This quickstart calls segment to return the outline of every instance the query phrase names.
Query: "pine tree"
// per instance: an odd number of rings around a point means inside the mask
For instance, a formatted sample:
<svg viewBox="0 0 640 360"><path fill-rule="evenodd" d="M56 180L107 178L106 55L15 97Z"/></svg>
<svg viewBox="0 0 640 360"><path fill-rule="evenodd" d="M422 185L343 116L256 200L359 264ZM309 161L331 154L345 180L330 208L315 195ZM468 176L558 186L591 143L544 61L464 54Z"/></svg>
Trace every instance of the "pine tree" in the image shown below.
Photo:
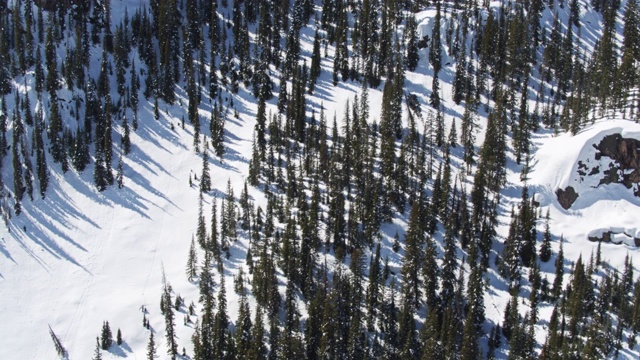
<svg viewBox="0 0 640 360"><path fill-rule="evenodd" d="M0 37L0 95L5 95L10 93L12 88L11 83L10 59L9 44L3 33Z"/></svg>
<svg viewBox="0 0 640 360"><path fill-rule="evenodd" d="M44 199L47 189L49 185L49 171L47 165L47 160L45 155L44 144L42 140L42 119L37 115L35 122L36 124L34 132L36 153L36 173L38 176L38 180L40 187L40 196Z"/></svg>
<svg viewBox="0 0 640 360"><path fill-rule="evenodd" d="M238 316L236 323L235 343L236 351L236 355L241 358L248 356L252 340L251 335L252 329L251 316L248 303L245 295L242 293L240 300Z"/></svg>
<svg viewBox="0 0 640 360"><path fill-rule="evenodd" d="M112 334L109 323L110 322L107 321L103 322L102 330L100 338L100 342L102 350L108 350L111 346L113 342Z"/></svg>
<svg viewBox="0 0 640 360"><path fill-rule="evenodd" d="M555 265L555 275L554 279L552 292L555 299L559 299L560 293L562 292L563 288L564 263L563 240L561 236L560 241L560 247L556 258Z"/></svg>
<svg viewBox="0 0 640 360"><path fill-rule="evenodd" d="M176 339L175 326L175 317L171 303L171 285L167 281L163 271L163 292L161 298L161 305L164 304L161 308L163 314L165 318L165 333L167 344L167 352L171 359L175 360L176 356L178 352Z"/></svg>
<svg viewBox="0 0 640 360"><path fill-rule="evenodd" d="M123 339L122 341L122 336L121 331L118 327L116 338L116 342L118 346L122 345Z"/></svg>
<svg viewBox="0 0 640 360"><path fill-rule="evenodd" d="M475 323L474 315L473 311L469 311L465 319L463 329L462 338L463 338L461 351L460 352L460 360L468 360L477 359L481 357L481 352L479 348L478 339L478 332L476 328Z"/></svg>
<svg viewBox="0 0 640 360"><path fill-rule="evenodd" d="M190 245L187 264L186 269L187 276L189 281L193 281L194 279L197 275L197 255L195 247L195 243L193 237L192 238L191 243Z"/></svg>
<svg viewBox="0 0 640 360"><path fill-rule="evenodd" d="M265 334L264 333L264 326L262 309L260 305L256 306L256 311L254 323L251 329L251 341L250 346L248 350L247 357L249 359L262 360L266 359L266 356L268 351L264 341Z"/></svg>
<svg viewBox="0 0 640 360"><path fill-rule="evenodd" d="M55 93L59 88L57 63L56 58L56 43L53 34L53 24L47 28L45 44L45 62L47 70L46 85L46 89L50 94L51 97L54 97Z"/></svg>
<svg viewBox="0 0 640 360"><path fill-rule="evenodd" d="M35 89L38 94L42 93L44 89L45 84L45 80L44 69L42 63L41 47L39 44L36 51L34 75L35 79ZM0 37L0 52L2 49L2 41L3 43L2 37ZM2 73L2 69L0 66L0 85L2 81L1 79ZM0 89L0 93L2 92Z"/></svg>
<svg viewBox="0 0 640 360"><path fill-rule="evenodd" d="M200 192L207 192L211 191L211 179L209 169L208 146L205 146L204 149L202 159L202 171L200 179Z"/></svg>
<svg viewBox="0 0 640 360"><path fill-rule="evenodd" d="M454 103L459 104L464 99L465 95L469 89L469 81L467 71L467 66L466 41L463 40L462 47L459 55L453 82L453 89L452 96Z"/></svg>
<svg viewBox="0 0 640 360"><path fill-rule="evenodd" d="M119 159L116 171L116 182L119 189L122 189L124 186L124 182L123 163L122 156L120 156Z"/></svg>
<svg viewBox="0 0 640 360"><path fill-rule="evenodd" d="M403 281L403 294L406 300L417 306L421 297L421 289L419 277L419 271L422 267L424 256L422 246L426 241L424 231L421 225L423 216L423 207L422 200L415 202L411 210L407 232L405 239L405 255L402 262L402 268L401 272Z"/></svg>
<svg viewBox="0 0 640 360"><path fill-rule="evenodd" d="M430 99L430 103L432 107L438 110L440 109L439 79L439 75L442 65L441 53L442 48L440 32L441 10L441 6L440 1L436 1L436 14L434 20L434 24L432 32L431 42L429 48L429 61L433 68L433 75Z"/></svg>
<svg viewBox="0 0 640 360"><path fill-rule="evenodd" d="M229 350L229 341L228 328L229 322L226 309L227 305L226 298L226 291L224 279L224 275L221 275L220 284L217 301L218 308L215 316L215 320L213 330L214 352L216 360L224 358Z"/></svg>
<svg viewBox="0 0 640 360"><path fill-rule="evenodd" d="M416 21L415 16L410 16L407 20L405 31L405 35L407 43L407 55L406 57L407 67L410 71L414 71L418 64L419 60L418 45L418 41L416 31Z"/></svg>
<svg viewBox="0 0 640 360"><path fill-rule="evenodd" d="M539 257L542 262L546 262L550 260L551 254L551 236L549 224L549 211L548 209L545 219L545 229L543 237L543 241L540 248L539 253Z"/></svg>
<svg viewBox="0 0 640 360"><path fill-rule="evenodd" d="M128 120L126 116L125 115L123 122L123 134L121 142L122 147L124 155L128 155L130 153L131 149L130 130Z"/></svg>
<svg viewBox="0 0 640 360"><path fill-rule="evenodd" d="M309 74L309 94L313 93L313 90L317 80L320 75L322 70L321 66L320 43L317 28L315 32L314 38L311 61L310 69Z"/></svg>
<svg viewBox="0 0 640 360"><path fill-rule="evenodd" d="M213 148L216 155L221 159L224 154L225 150L224 143L224 127L225 121L224 116L222 113L222 109L218 107L217 101L214 105L214 108L211 114L210 129L211 139Z"/></svg>
<svg viewBox="0 0 640 360"><path fill-rule="evenodd" d="M150 330L149 340L147 346L147 354L146 356L147 360L155 360L157 356L156 353L156 347L154 337L154 332Z"/></svg>
<svg viewBox="0 0 640 360"><path fill-rule="evenodd" d="M100 343L99 337L96 337L96 346L94 352L94 358L93 356L92 360L102 360L102 357Z"/></svg>
<svg viewBox="0 0 640 360"><path fill-rule="evenodd" d="M203 192L201 191L198 198L198 219L196 231L196 237L197 241L201 248L207 249L206 239L207 241L206 231L205 220L203 212ZM215 205L215 199L214 202Z"/></svg>
<svg viewBox="0 0 640 360"><path fill-rule="evenodd" d="M440 296L442 304L450 304L453 300L455 293L455 289L457 264L455 239L454 238L453 231L447 228L444 241L444 255L442 267L442 288Z"/></svg>
<svg viewBox="0 0 640 360"><path fill-rule="evenodd" d="M450 130L447 141L449 146L453 148L455 148L457 143L457 137L456 124L454 120L450 129Z"/></svg>
<svg viewBox="0 0 640 360"><path fill-rule="evenodd" d="M47 134L51 144L51 152L53 159L54 163L62 163L65 155L63 147L62 138L61 134L63 129L62 128L62 120L61 115L59 110L58 99L55 94L51 98L51 105L49 117L49 126Z"/></svg>
<svg viewBox="0 0 640 360"><path fill-rule="evenodd" d="M20 203L23 197L26 188L25 187L23 181L23 175L22 162L20 158L18 150L20 145L21 125L20 117L14 113L14 124L17 124L13 131L12 154L13 174L14 196L16 201L14 209L17 216L21 213L21 207Z"/></svg>

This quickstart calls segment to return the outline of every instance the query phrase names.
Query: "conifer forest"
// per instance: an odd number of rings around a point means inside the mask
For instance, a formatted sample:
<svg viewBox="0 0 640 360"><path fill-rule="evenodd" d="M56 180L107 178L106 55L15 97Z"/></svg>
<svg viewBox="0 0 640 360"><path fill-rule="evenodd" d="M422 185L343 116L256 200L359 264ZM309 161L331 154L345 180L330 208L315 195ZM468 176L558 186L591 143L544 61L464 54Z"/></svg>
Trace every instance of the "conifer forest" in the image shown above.
<svg viewBox="0 0 640 360"><path fill-rule="evenodd" d="M640 4L635 0L0 0L0 359L18 359L368 359L635 359L640 357L640 181Z"/></svg>

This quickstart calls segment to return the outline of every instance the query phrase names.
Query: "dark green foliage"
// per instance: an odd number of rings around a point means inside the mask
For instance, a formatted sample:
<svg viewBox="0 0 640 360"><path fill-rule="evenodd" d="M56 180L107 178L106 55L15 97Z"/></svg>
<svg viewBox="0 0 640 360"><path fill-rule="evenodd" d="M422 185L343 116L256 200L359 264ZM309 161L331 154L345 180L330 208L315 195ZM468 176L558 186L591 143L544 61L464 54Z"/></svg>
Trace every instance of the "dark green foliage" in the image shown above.
<svg viewBox="0 0 640 360"><path fill-rule="evenodd" d="M405 31L405 35L407 43L407 55L406 57L407 67L410 71L414 71L418 65L419 59L418 46L417 42L418 42L416 31L416 21L414 16L408 18L406 27Z"/></svg>
<svg viewBox="0 0 640 360"><path fill-rule="evenodd" d="M262 308L257 305L254 323L251 329L251 342L246 357L250 359L262 360L266 359L267 353L268 351L264 341L265 339L264 326Z"/></svg>
<svg viewBox="0 0 640 360"><path fill-rule="evenodd" d="M104 321L103 324L100 339L100 343L102 350L108 350L111 346L113 343L113 339L111 330L108 321Z"/></svg>
<svg viewBox="0 0 640 360"><path fill-rule="evenodd" d="M155 360L157 356L156 353L156 346L154 338L154 332L150 330L149 340L147 346L147 352L146 356L147 360Z"/></svg>
<svg viewBox="0 0 640 360"><path fill-rule="evenodd" d="M564 264L563 239L561 236L560 241L560 248L557 254L555 265L555 277L554 277L552 293L554 298L558 299L563 289Z"/></svg>
<svg viewBox="0 0 640 360"><path fill-rule="evenodd" d="M20 116L14 113L13 119L14 129L12 139L12 147L11 145L12 153L13 177L13 188L16 201L14 209L17 216L21 213L21 207L20 203L26 190L24 183L22 161L18 150L20 146L20 138L22 135L22 128Z"/></svg>
<svg viewBox="0 0 640 360"><path fill-rule="evenodd" d="M211 191L211 178L209 169L209 165L208 146L205 146L202 156L202 170L200 178L200 192L207 192Z"/></svg>
<svg viewBox="0 0 640 360"><path fill-rule="evenodd" d="M118 188L121 189L124 187L124 176L123 161L121 156L120 155L116 171L116 178L115 178Z"/></svg>
<svg viewBox="0 0 640 360"><path fill-rule="evenodd" d="M539 253L539 257L542 262L548 262L551 256L551 236L549 224L549 212L548 210L545 219L545 230L543 236L543 241L540 247Z"/></svg>
<svg viewBox="0 0 640 360"><path fill-rule="evenodd" d="M161 312L163 313L165 320L165 334L167 345L167 353L171 359L175 359L178 352L175 330L175 317L173 308L171 305L171 295L172 289L170 284L166 280L163 269L163 291L161 297Z"/></svg>
<svg viewBox="0 0 640 360"><path fill-rule="evenodd" d="M197 255L196 251L193 237L190 245L188 259L186 269L187 276L189 281L193 281L194 279L197 275Z"/></svg>
<svg viewBox="0 0 640 360"><path fill-rule="evenodd" d="M224 276L221 276L220 285L217 301L218 308L214 320L212 332L213 338L213 353L216 359L224 358L231 349L230 348L232 344L230 343L231 339L228 330L229 322L226 307L227 306L226 299L226 290L224 280Z"/></svg>
<svg viewBox="0 0 640 360"><path fill-rule="evenodd" d="M211 114L210 126L210 130L212 146L216 155L221 159L224 154L225 150L224 141L224 132L225 116L222 111L222 107L221 109L216 102L214 108Z"/></svg>
<svg viewBox="0 0 640 360"><path fill-rule="evenodd" d="M102 360L101 348L100 341L99 337L96 337L96 346L94 351L94 355L92 359L93 360Z"/></svg>
<svg viewBox="0 0 640 360"><path fill-rule="evenodd" d="M0 95L5 95L11 93L11 79L10 66L9 55L7 39L5 37L3 33L0 37Z"/></svg>
<svg viewBox="0 0 640 360"><path fill-rule="evenodd" d="M127 155L130 153L131 149L130 130L128 121L126 116L125 115L123 122L123 135L121 141L122 149L125 155Z"/></svg>

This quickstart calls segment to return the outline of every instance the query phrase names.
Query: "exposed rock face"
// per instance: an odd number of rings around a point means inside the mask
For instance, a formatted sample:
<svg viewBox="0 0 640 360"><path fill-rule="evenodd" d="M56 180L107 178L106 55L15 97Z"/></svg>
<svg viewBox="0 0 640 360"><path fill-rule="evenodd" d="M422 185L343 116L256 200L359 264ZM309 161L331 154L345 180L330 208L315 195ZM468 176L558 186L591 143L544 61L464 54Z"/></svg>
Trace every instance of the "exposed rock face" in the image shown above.
<svg viewBox="0 0 640 360"><path fill-rule="evenodd" d="M557 189L556 195L561 206L565 209L569 209L571 206L580 195L576 192L574 188L569 186L565 189Z"/></svg>
<svg viewBox="0 0 640 360"><path fill-rule="evenodd" d="M600 231L592 231L587 237L589 241L596 242L601 242L619 244L626 244L630 246L640 247L640 238L632 236L626 232L622 231L606 230Z"/></svg>
<svg viewBox="0 0 640 360"><path fill-rule="evenodd" d="M603 171L605 176L600 180L600 184L604 184L619 183L630 189L635 184L640 183L640 140L629 138L624 138L619 134L613 134L603 138L599 145L593 145L599 151L596 155L596 160L603 156L609 157L615 162L611 164L609 169ZM635 195L640 197L640 191L636 190Z"/></svg>

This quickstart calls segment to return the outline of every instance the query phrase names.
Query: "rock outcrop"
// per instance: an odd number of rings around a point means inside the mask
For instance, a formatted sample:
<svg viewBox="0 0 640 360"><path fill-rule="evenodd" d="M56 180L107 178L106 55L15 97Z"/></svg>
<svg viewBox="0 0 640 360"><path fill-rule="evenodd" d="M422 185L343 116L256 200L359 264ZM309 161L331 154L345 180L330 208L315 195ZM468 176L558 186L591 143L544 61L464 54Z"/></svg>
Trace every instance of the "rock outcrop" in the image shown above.
<svg viewBox="0 0 640 360"><path fill-rule="evenodd" d="M600 180L600 184L604 184L619 183L630 189L636 184L640 183L640 140L629 138L624 138L619 134L613 134L603 138L600 144L593 146L599 151L595 154L598 161L602 156L610 157L613 161L608 169L603 171L604 177ZM634 194L640 197L640 191L636 190Z"/></svg>
<svg viewBox="0 0 640 360"><path fill-rule="evenodd" d="M579 159L578 163L577 174L581 182L589 177L597 181L590 186L596 187L601 185L616 184L622 184L628 189L632 189L635 196L640 197L640 140L632 138L625 138L620 134L612 134L604 137L598 144L592 144L596 150L595 159ZM565 209L569 209L578 197L579 195L571 185L566 188L556 190L556 196L561 206ZM593 164L593 160L597 163L592 167L587 164Z"/></svg>
<svg viewBox="0 0 640 360"><path fill-rule="evenodd" d="M561 206L565 209L569 209L571 206L579 196L573 187L569 186L565 189L557 189L556 194L558 200Z"/></svg>

